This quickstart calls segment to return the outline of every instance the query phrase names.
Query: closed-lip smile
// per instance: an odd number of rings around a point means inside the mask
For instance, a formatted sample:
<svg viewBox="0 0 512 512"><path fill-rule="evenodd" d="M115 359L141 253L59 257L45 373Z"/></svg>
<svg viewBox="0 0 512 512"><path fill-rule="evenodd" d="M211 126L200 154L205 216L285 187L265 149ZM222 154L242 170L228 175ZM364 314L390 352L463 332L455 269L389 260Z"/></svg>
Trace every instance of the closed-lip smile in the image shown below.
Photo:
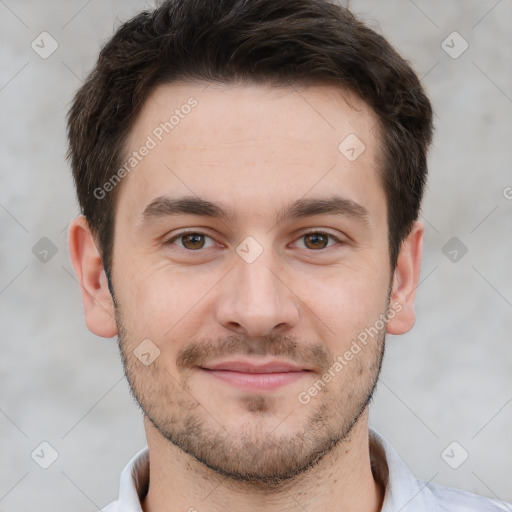
<svg viewBox="0 0 512 512"><path fill-rule="evenodd" d="M312 370L286 361L275 360L264 363L257 364L253 362L237 359L239 360L229 360L200 367L200 369L217 379L229 384L245 389L256 391L270 391L282 386L294 382L308 374Z"/></svg>

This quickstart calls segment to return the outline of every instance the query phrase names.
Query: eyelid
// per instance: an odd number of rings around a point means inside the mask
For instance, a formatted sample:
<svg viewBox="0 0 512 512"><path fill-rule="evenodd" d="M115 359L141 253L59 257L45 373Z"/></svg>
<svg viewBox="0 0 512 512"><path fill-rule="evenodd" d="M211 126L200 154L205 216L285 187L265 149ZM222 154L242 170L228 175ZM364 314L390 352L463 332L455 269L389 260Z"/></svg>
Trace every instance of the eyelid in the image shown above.
<svg viewBox="0 0 512 512"><path fill-rule="evenodd" d="M193 230L186 230L173 235L172 237L164 241L164 245L170 245L177 240L182 237L193 234L205 236L205 237L209 238L219 245L222 245L214 239L214 237L204 232L204 228ZM191 253L194 252L201 252L201 249L197 250L192 250L183 248L178 246L179 248L187 251Z"/></svg>
<svg viewBox="0 0 512 512"><path fill-rule="evenodd" d="M299 230L293 234L297 238L310 234L323 234L328 235L337 240L342 241L341 239L341 235L337 233L335 233L330 230L326 228L316 228L312 227L314 228L306 228L303 230Z"/></svg>
<svg viewBox="0 0 512 512"><path fill-rule="evenodd" d="M316 234L326 235L335 241L337 243L322 249L312 250L308 252L324 252L338 245L348 243L339 236L324 228L307 228L306 230L298 233L295 237L295 243L302 238L307 235Z"/></svg>
<svg viewBox="0 0 512 512"><path fill-rule="evenodd" d="M326 235L333 239L336 243L323 249L311 250L309 252L323 252L330 248L340 244L345 244L348 242L324 228L307 228L306 230L295 234L294 243L295 243L304 236L312 234L319 234ZM195 234L204 236L212 240L219 245L219 242L212 236L203 231L204 228L194 230L186 230L175 234L164 242L164 245L170 245L178 239L187 235ZM204 251L204 249L193 250L184 248L177 246L181 249L190 253L199 253Z"/></svg>

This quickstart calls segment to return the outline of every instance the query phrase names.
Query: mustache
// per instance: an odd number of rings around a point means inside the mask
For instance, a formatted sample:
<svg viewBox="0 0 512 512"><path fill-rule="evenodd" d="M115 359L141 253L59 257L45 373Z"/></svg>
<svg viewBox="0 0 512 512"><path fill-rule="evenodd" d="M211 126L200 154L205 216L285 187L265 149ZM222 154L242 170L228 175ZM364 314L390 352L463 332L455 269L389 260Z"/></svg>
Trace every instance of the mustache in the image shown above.
<svg viewBox="0 0 512 512"><path fill-rule="evenodd" d="M321 345L299 344L294 338L287 336L270 335L254 339L237 335L233 335L213 341L194 342L186 345L178 352L176 363L178 369L185 369L197 366L204 366L208 363L223 356L245 355L285 357L298 365L304 364L313 365L320 371L328 369L333 363L334 359Z"/></svg>

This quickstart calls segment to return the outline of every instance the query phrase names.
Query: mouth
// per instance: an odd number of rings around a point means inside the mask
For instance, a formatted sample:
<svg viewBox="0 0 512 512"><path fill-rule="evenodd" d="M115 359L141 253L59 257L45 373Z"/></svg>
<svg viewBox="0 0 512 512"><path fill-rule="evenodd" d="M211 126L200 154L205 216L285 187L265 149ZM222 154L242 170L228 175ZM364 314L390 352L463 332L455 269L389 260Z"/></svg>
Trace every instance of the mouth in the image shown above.
<svg viewBox="0 0 512 512"><path fill-rule="evenodd" d="M247 361L237 360L233 360L198 368L209 376L228 384L247 390L258 391L271 391L294 382L310 374L312 370L282 361L273 361L262 364L254 364Z"/></svg>

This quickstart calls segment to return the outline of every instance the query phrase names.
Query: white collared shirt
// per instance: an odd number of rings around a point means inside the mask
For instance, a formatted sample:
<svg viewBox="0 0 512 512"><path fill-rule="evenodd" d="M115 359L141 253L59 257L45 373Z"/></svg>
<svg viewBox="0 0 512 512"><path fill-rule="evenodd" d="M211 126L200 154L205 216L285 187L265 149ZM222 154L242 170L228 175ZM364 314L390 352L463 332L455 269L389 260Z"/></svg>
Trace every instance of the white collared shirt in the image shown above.
<svg viewBox="0 0 512 512"><path fill-rule="evenodd" d="M512 512L512 505L501 501L479 496L457 489L426 482L416 479L388 441L374 430L370 429L370 452L374 477L385 487L385 495L381 512ZM141 501L148 489L149 477L149 455L147 447L134 456L122 472L120 483L119 499L104 508L102 512L142 512Z"/></svg>

